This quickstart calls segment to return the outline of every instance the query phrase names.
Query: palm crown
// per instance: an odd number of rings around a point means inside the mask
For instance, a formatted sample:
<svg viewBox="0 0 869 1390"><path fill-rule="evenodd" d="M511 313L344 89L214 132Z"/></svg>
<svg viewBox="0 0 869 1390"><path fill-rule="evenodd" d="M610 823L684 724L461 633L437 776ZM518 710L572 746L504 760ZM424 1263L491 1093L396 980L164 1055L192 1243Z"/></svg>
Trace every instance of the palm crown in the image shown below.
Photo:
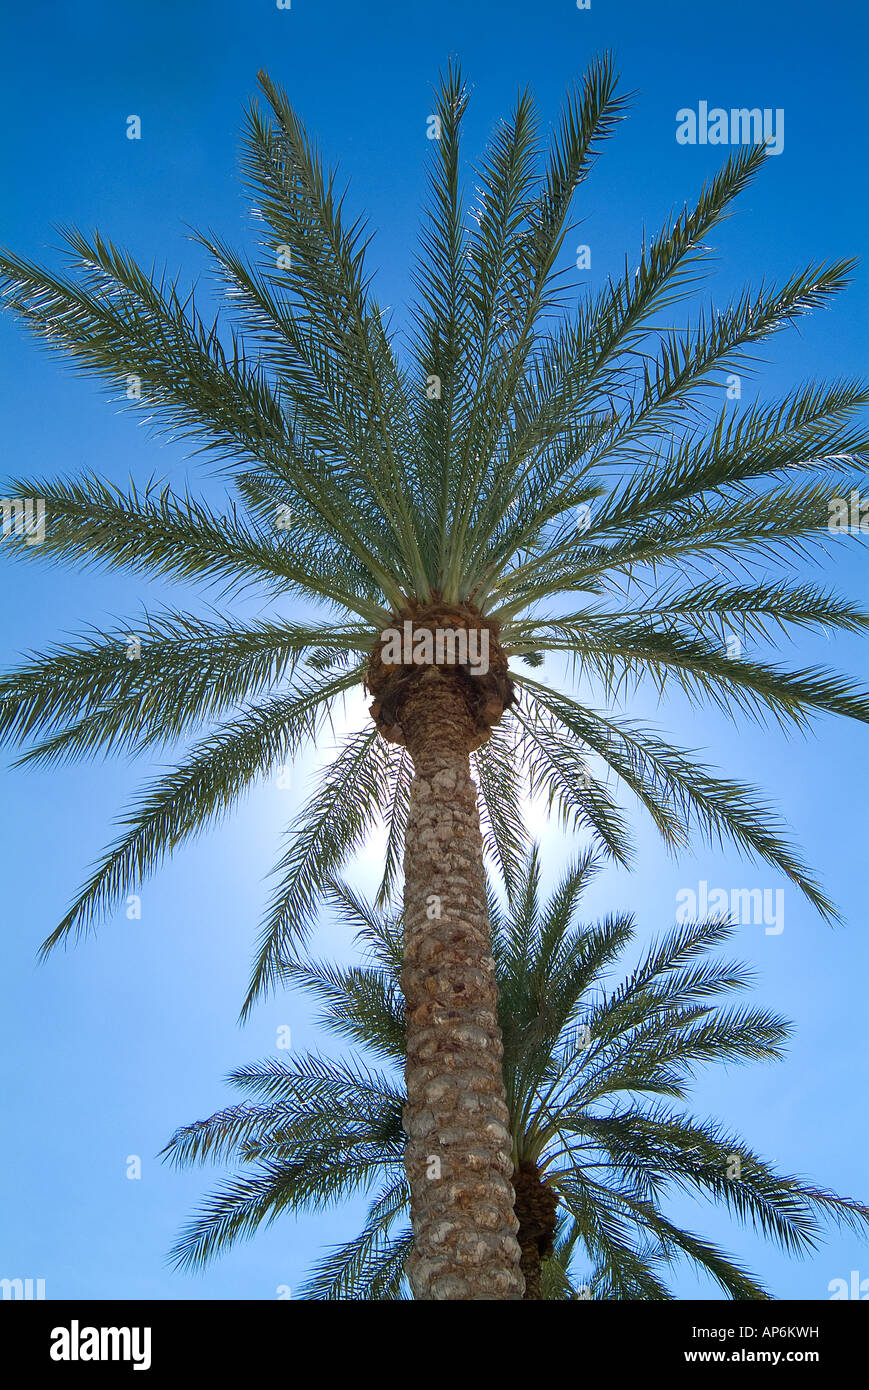
<svg viewBox="0 0 869 1390"><path fill-rule="evenodd" d="M801 726L819 709L867 718L866 698L828 671L792 671L724 654L724 629L763 636L786 624L856 630L867 621L851 604L809 585L749 576L753 565L827 538L828 499L860 467L867 434L848 422L869 397L859 383L808 384L772 405L697 420L712 375L843 286L848 265L816 267L700 315L685 331L649 335L648 321L688 292L707 249L703 242L765 159L763 147L741 150L704 189L698 201L643 248L638 264L569 314L558 314L558 263L572 197L624 109L608 59L600 61L568 100L541 179L533 102L524 93L482 162L476 221L462 209L459 131L466 96L457 70L441 87L411 361L400 365L368 282L363 223L353 222L284 94L262 76L272 122L252 107L245 136L245 171L280 263L250 264L211 235L202 237L229 284L234 322L227 338L174 283L151 277L101 237L66 233L81 274L64 279L8 254L0 262L6 301L46 343L116 385L138 376L153 425L189 434L223 457L239 502L227 516L155 482L124 491L96 478L16 480L8 490L45 499L51 524L40 548L9 538L24 554L225 583L311 599L336 611L336 621L207 621L165 612L39 657L3 680L2 732L9 738L42 735L23 760L39 762L174 741L215 721L176 769L147 789L124 821L124 831L46 945L90 924L172 848L232 804L251 780L315 735L334 700L363 679L365 658L408 601L473 605L496 624L507 655L536 664L546 652L570 652L578 672L598 682L604 714L513 668L519 699L475 758L489 843L510 885L524 845L519 802L523 776L622 861L629 852L625 824L606 772L637 795L671 845L684 844L692 822L778 865L827 914L834 909L749 788L714 776L682 751L611 711L625 682L648 674L662 691L674 683L725 708ZM252 989L272 981L287 937L308 918L324 875L335 870L380 812L391 827L385 884L393 884L411 767L403 750L386 746L372 725L349 739L309 805L283 862ZM144 635L141 662L124 660L127 626ZM581 601L558 615L541 605L572 593ZM714 570L721 557L743 572L733 583Z"/></svg>
<svg viewBox="0 0 869 1390"><path fill-rule="evenodd" d="M796 1255L815 1249L825 1221L866 1229L869 1208L780 1173L717 1120L698 1120L686 1111L694 1075L705 1064L780 1059L791 1027L768 1010L724 1003L752 981L746 966L711 954L734 934L725 919L684 924L647 948L634 968L623 974L622 958L637 940L634 920L621 913L589 926L577 920L581 897L599 862L587 851L567 872L547 902L541 901L539 860L533 851L521 868L513 911L490 904L521 1245L527 1298L667 1299L666 1271L686 1260L736 1300L770 1296L734 1257L666 1216L666 1203L675 1191L716 1203ZM404 1266L412 1242L406 1219L409 1195L403 1165L402 1086L396 1071L404 1060L405 1025L400 983L403 923L336 882L329 896L369 957L364 965L343 968L323 962L287 965L286 980L322 1001L322 1022L361 1051L337 1060L319 1055L262 1062L234 1071L229 1080L247 1099L177 1132L163 1152L177 1164L238 1162L242 1168L213 1194L177 1241L174 1263L196 1269L280 1215L312 1211L376 1189L360 1234L322 1259L300 1293L314 1299L405 1298ZM379 1071L369 1063L374 1056L388 1065Z"/></svg>

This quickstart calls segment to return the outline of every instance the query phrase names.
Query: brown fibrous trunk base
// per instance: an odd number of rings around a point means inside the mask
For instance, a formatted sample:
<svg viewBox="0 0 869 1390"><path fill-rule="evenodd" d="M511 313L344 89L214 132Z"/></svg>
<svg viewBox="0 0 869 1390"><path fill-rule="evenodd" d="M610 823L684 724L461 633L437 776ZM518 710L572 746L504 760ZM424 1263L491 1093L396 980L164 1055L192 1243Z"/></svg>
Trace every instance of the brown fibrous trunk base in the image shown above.
<svg viewBox="0 0 869 1390"><path fill-rule="evenodd" d="M519 1221L518 1240L521 1252L521 1268L525 1282L524 1300L541 1300L541 1262L552 1252L557 1220L558 1196L542 1178L536 1164L524 1159L513 1169L512 1182L515 1193L515 1213Z"/></svg>
<svg viewBox="0 0 869 1390"><path fill-rule="evenodd" d="M508 661L498 638L499 626L470 603L450 604L436 600L422 606L410 599L406 608L392 616L389 627L402 632L407 621L414 635L421 629L476 633L478 642L485 633L489 669L479 674L460 664L441 665L438 670L452 682L466 705L473 727L469 742L469 751L478 747L490 737L491 730L515 699L513 683L508 670ZM384 739L401 745L408 743L402 715L408 696L433 668L429 665L384 661L384 644L381 640L372 652L366 674L365 685L374 698L369 710Z"/></svg>

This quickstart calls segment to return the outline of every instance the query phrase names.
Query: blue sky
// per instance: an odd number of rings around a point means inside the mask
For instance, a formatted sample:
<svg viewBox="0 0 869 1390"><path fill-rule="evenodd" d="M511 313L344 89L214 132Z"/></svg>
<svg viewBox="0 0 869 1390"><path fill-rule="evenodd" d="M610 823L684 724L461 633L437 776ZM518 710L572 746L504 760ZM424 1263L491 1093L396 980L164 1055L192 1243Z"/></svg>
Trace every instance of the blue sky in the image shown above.
<svg viewBox="0 0 869 1390"><path fill-rule="evenodd" d="M473 89L465 149L475 154L522 84L532 86L548 123L564 88L599 50L610 46L635 104L583 193L576 241L591 246L590 289L636 254L642 235L693 198L727 150L675 143L676 110L692 105L783 108L784 152L770 161L717 239L716 296L723 302L748 280L782 279L811 262L865 252L866 13L805 3L734 3L718 7L597 0L584 12L569 1L418 5L296 0L287 12L264 0L164 3L28 8L0 19L1 241L24 255L56 263L56 223L96 227L141 258L195 278L204 262L188 238L191 223L248 245L253 234L236 168L238 122L261 66L282 83L327 155L351 177L350 201L376 228L377 295L401 324L424 181L430 89L449 53L458 54ZM294 1048L336 1050L295 996L268 1000L243 1031L235 1023L279 837L303 799L310 763L297 768L289 790L263 786L232 820L185 849L142 889L142 920L112 919L97 936L37 967L36 951L110 834L113 817L154 767L146 759L7 774L0 814L4 874L2 951L4 1140L0 1152L0 1276L45 1278L48 1297L273 1298L279 1285L295 1286L320 1249L353 1232L352 1214L280 1222L196 1278L169 1272L164 1252L208 1183L208 1173L172 1173L154 1158L174 1128L229 1101L220 1078L233 1066L274 1052L278 1026L290 1024ZM831 931L788 889L784 932L743 927L736 948L760 973L756 999L794 1019L798 1030L786 1064L710 1071L698 1080L695 1111L723 1118L780 1167L852 1195L869 1197L866 1161L865 881L867 734L861 727L823 720L813 741L792 740L675 703L658 710L650 694L633 709L725 769L767 788L843 910L848 927ZM98 383L70 375L4 316L0 321L4 474L96 472L120 482L152 475L213 489L179 445L158 444L106 399ZM0 552L0 662L149 605L188 602L187 591L118 575L14 564ZM638 821L636 872L605 872L589 896L588 911L635 910L644 938L671 925L678 891L698 884L777 888L782 880L726 851L668 860L648 826ZM775 397L804 377L864 373L869 280L864 264L836 306L773 342L747 396ZM682 1207L679 1213L751 1265L780 1298L825 1299L830 1279L869 1274L869 1250L852 1235L835 1237L812 1258L796 1264L723 1218ZM826 661L865 675L867 650L854 639L799 639L794 664ZM857 540L828 563L827 576L852 596L865 596L865 551ZM350 953L348 941L326 917L314 944L320 954ZM553 829L543 836L551 876L572 847ZM680 1296L717 1296L685 1275ZM124 138L128 115L141 116L142 140ZM126 1178L126 1158L141 1156L142 1179ZM355 872L363 886L373 878L365 862Z"/></svg>

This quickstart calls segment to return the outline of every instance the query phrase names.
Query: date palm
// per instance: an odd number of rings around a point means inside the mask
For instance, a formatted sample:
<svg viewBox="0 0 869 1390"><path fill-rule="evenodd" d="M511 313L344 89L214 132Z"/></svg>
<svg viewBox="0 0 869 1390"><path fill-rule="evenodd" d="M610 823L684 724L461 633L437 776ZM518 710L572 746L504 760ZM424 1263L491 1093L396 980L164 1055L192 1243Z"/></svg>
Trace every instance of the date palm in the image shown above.
<svg viewBox="0 0 869 1390"><path fill-rule="evenodd" d="M717 1120L698 1120L687 1112L692 1082L700 1066L781 1059L791 1026L766 1010L726 1002L752 982L747 967L712 953L735 933L725 919L685 924L649 946L633 970L623 966L638 933L633 918L619 913L593 925L577 921L582 893L600 861L587 851L566 874L547 902L541 901L539 861L533 852L522 868L513 910L490 903L518 1223L526 1299L667 1299L667 1268L685 1261L714 1279L730 1299L758 1299L770 1296L734 1257L666 1216L667 1199L678 1191L721 1206L795 1255L815 1249L826 1221L869 1228L869 1208L780 1173ZM176 1132L163 1153L178 1165L238 1163L240 1169L209 1197L172 1251L176 1266L195 1270L280 1216L320 1211L354 1195L373 1195L361 1233L320 1260L299 1295L316 1299L390 1299L407 1297L406 1266L412 1242L402 1123L406 1023L401 990L403 927L400 914L380 911L337 883L331 899L347 925L354 926L367 959L358 967L311 962L287 965L286 981L319 999L323 1024L358 1050L337 1060L315 1054L239 1068L228 1080L246 1099Z"/></svg>
<svg viewBox="0 0 869 1390"><path fill-rule="evenodd" d="M619 702L634 682L803 730L820 711L867 719L866 696L830 671L772 665L761 649L787 627L862 630L867 618L836 594L786 576L789 562L827 540L828 503L861 476L867 434L854 420L869 396L856 381L810 382L769 405L710 407L716 374L750 360L764 339L828 301L846 283L850 262L811 267L669 329L660 320L694 292L712 233L764 162L764 147L740 149L615 279L571 304L562 264L574 197L626 108L607 57L569 95L547 150L529 93L521 93L475 173L480 195L467 208L459 137L467 97L457 68L445 74L430 122L431 185L408 335L401 343L371 290L366 235L282 91L261 74L265 103L247 114L243 161L262 241L250 260L210 233L198 237L225 282L228 302L215 318L167 276L148 272L100 234L63 233L74 264L61 275L8 252L0 257L2 298L44 344L104 381L157 429L189 437L220 462L221 501L152 480L123 487L94 476L12 479L6 492L46 503L46 536L10 535L3 545L27 558L102 566L256 592L276 603L267 619L160 612L35 656L1 681L0 733L9 741L33 740L22 761L37 765L192 740L175 767L145 788L122 820L120 833L44 946L45 951L92 927L175 847L224 814L259 776L320 737L345 693L365 684L372 718L345 740L288 837L244 1009L271 987L312 921L322 886L382 816L387 824L384 901L403 866L406 939L403 989L408 1011L406 1149L416 1243L411 1279L417 1298L522 1297L482 861L485 842L512 892L526 845L521 794L530 787L623 863L631 852L619 787L645 805L670 849L685 845L692 832L730 840L784 872L828 918L836 910L761 797L626 716ZM488 670L395 659L384 635L396 630L423 644L441 630L488 644ZM728 631L758 646L742 660L727 653ZM434 1148L448 1175L438 1188L424 1177ZM530 674L549 657L556 680Z"/></svg>

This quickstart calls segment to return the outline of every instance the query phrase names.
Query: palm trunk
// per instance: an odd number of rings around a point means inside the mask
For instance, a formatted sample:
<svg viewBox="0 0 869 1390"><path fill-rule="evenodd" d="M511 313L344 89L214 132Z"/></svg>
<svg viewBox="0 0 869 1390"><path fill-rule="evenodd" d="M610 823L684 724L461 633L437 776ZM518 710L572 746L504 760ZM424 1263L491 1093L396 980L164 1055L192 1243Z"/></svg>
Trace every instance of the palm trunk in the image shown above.
<svg viewBox="0 0 869 1390"><path fill-rule="evenodd" d="M538 1301L542 1299L541 1286L541 1260L536 1238L523 1238L523 1234L520 1230L519 1237L521 1244L521 1270L525 1285L525 1291L523 1296L525 1301Z"/></svg>
<svg viewBox="0 0 869 1390"><path fill-rule="evenodd" d="M414 1246L407 1273L416 1300L521 1300L523 1293L513 1187L509 1120L502 1074L502 1052L482 857L482 841L475 786L470 776L469 751L480 739L458 684L431 669L408 698L402 712L402 728L415 768L405 846L405 930L403 984L407 1025L406 1169L410 1188Z"/></svg>
<svg viewBox="0 0 869 1390"><path fill-rule="evenodd" d="M519 1222L518 1241L521 1251L521 1268L525 1284L524 1300L529 1301L542 1300L542 1262L544 1257L552 1253L557 1223L558 1199L553 1189L544 1181L536 1164L530 1160L523 1160L513 1171L512 1179L515 1193L515 1211Z"/></svg>

